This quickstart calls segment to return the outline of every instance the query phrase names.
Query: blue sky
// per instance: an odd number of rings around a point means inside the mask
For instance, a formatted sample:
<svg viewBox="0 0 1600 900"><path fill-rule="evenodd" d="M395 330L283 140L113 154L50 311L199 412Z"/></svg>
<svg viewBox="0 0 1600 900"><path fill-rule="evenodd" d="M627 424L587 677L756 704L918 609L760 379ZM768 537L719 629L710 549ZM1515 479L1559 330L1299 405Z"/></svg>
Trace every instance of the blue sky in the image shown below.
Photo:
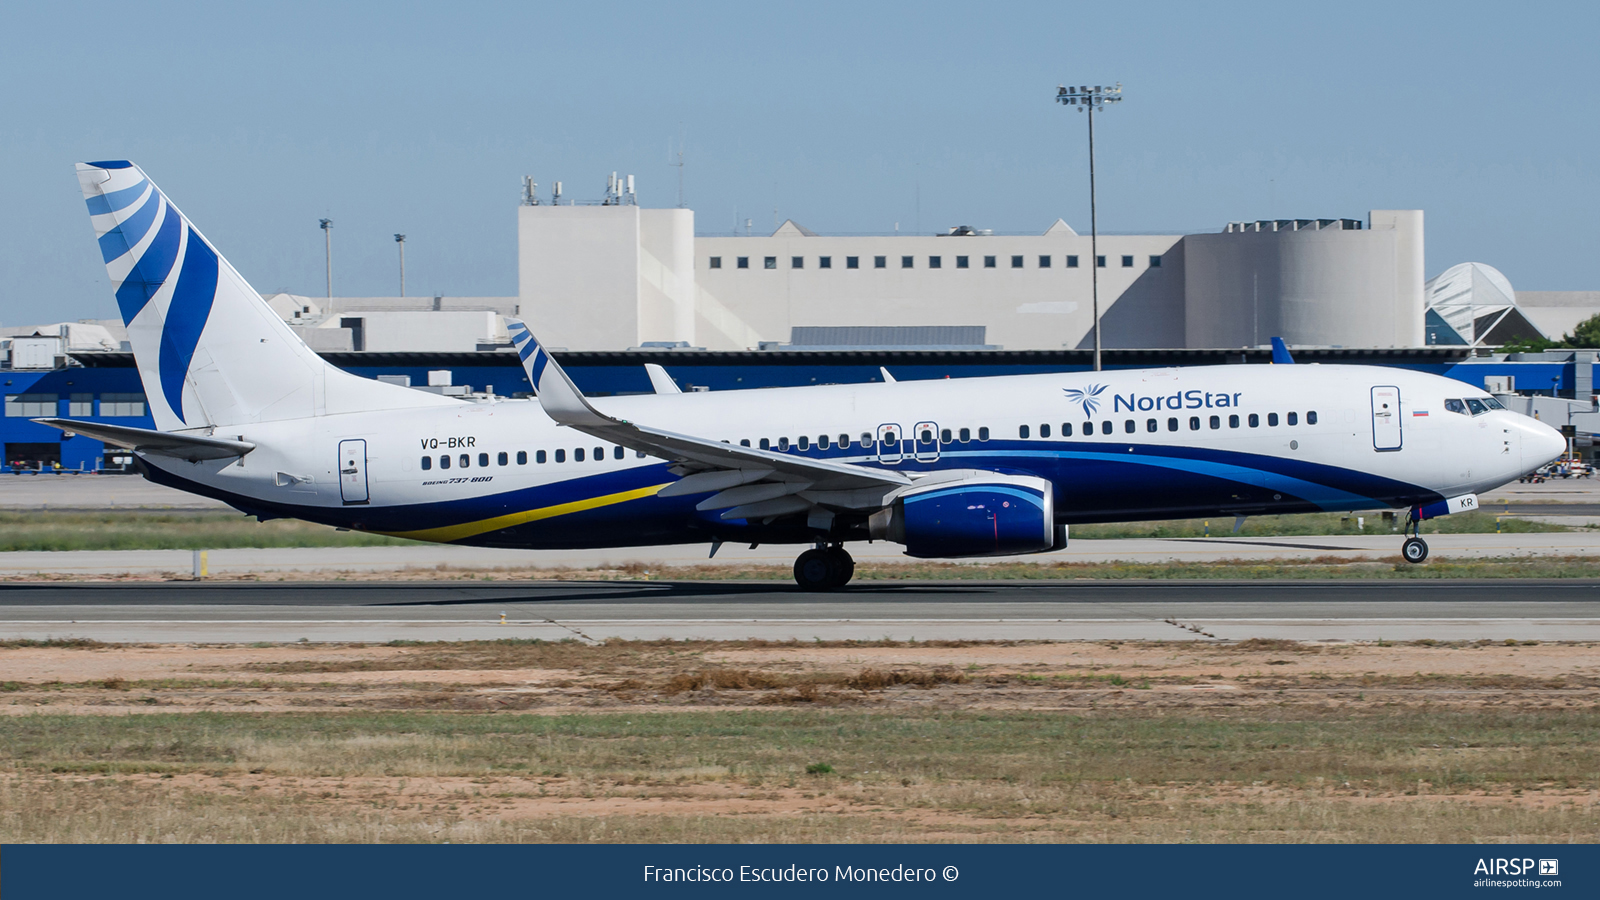
<svg viewBox="0 0 1600 900"><path fill-rule="evenodd" d="M406 232L408 292L506 296L516 293L515 210L523 174L533 174L544 194L558 178L571 199L599 199L610 171L635 174L644 206L675 206L678 172L668 165L669 146L684 145L686 196L701 232L729 232L740 217L770 231L775 213L822 232L938 231L961 223L1008 232L1040 232L1057 216L1088 230L1084 117L1051 103L1057 83L1123 82L1127 100L1097 123L1101 229L1166 234L1216 230L1229 220L1282 217L1364 217L1371 208L1424 208L1429 276L1459 261L1489 262L1524 290L1600 290L1595 268L1596 148L1600 148L1600 4L1185 3L423 4L334 4L12 4L0 34L0 209L0 322L16 324L116 314L71 168L80 159L129 158L141 164L258 289L323 293L323 247L318 217L335 219L335 293L355 296L397 293L394 232Z"/></svg>

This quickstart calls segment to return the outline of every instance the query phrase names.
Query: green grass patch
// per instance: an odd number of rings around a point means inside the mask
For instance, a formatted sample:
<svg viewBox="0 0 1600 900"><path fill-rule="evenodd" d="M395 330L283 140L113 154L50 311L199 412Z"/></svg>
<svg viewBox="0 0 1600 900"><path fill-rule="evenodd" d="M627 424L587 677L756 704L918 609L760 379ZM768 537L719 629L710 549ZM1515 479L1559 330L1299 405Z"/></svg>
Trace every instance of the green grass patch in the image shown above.
<svg viewBox="0 0 1600 900"><path fill-rule="evenodd" d="M296 520L274 520L264 523L238 513L225 511L127 510L96 511L0 511L0 551L142 550L301 547L347 547L415 545L412 541L377 535L338 531L332 527Z"/></svg>

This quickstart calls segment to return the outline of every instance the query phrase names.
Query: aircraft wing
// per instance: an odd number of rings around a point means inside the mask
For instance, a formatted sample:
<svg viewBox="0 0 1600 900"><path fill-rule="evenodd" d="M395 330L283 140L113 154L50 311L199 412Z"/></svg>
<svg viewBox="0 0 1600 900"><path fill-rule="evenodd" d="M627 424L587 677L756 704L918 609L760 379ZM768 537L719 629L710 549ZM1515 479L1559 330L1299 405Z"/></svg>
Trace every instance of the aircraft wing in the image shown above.
<svg viewBox="0 0 1600 900"><path fill-rule="evenodd" d="M249 442L123 426L112 425L57 418L35 418L33 422L84 435L118 446L139 452L182 459L192 462L241 457L255 449L256 445Z"/></svg>
<svg viewBox="0 0 1600 900"><path fill-rule="evenodd" d="M673 471L684 478L659 492L664 497L717 491L697 506L702 510L725 509L722 518L753 518L795 513L823 506L850 509L877 509L884 505L891 493L912 483L910 478L898 472L774 452L664 430L611 417L594 408L521 321L507 319L508 329L541 405L556 422L601 439L677 463Z"/></svg>

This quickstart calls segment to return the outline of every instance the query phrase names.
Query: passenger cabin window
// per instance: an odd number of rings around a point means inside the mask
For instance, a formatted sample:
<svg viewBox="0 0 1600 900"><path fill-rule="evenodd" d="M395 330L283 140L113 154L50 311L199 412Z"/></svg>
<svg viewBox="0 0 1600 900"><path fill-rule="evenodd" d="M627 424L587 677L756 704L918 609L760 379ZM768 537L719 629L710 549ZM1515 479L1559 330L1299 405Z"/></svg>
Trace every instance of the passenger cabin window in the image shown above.
<svg viewBox="0 0 1600 900"><path fill-rule="evenodd" d="M619 460L625 459L626 450L621 446L615 446L613 449L613 458Z"/></svg>
<svg viewBox="0 0 1600 900"><path fill-rule="evenodd" d="M1267 417L1267 424L1271 427L1276 427L1279 423L1279 418L1277 413L1269 413Z"/></svg>
<svg viewBox="0 0 1600 900"><path fill-rule="evenodd" d="M1259 427L1260 422L1258 414L1253 413L1248 415L1248 419L1247 419L1249 427L1254 428Z"/></svg>
<svg viewBox="0 0 1600 900"><path fill-rule="evenodd" d="M799 450L804 451L810 449L810 442L809 437L805 435L801 435L797 441L797 446Z"/></svg>
<svg viewBox="0 0 1600 900"><path fill-rule="evenodd" d="M1189 429L1192 431L1200 430L1200 417L1190 417L1189 422Z"/></svg>
<svg viewBox="0 0 1600 900"><path fill-rule="evenodd" d="M449 469L451 466L451 459L449 455L441 455L439 459L439 467L442 469Z"/></svg>
<svg viewBox="0 0 1600 900"><path fill-rule="evenodd" d="M1318 422L1318 416L1316 411L1308 411L1306 414L1306 425L1316 425Z"/></svg>
<svg viewBox="0 0 1600 900"><path fill-rule="evenodd" d="M1167 421L1167 430L1170 432L1175 432L1179 430L1180 426L1179 420L1175 417L1169 417Z"/></svg>
<svg viewBox="0 0 1600 900"><path fill-rule="evenodd" d="M873 436L869 433L862 433L860 436L860 445L863 449L870 448L873 444Z"/></svg>
<svg viewBox="0 0 1600 900"><path fill-rule="evenodd" d="M778 441L777 447L779 451L787 451L789 448L789 439L786 437L780 437Z"/></svg>
<svg viewBox="0 0 1600 900"><path fill-rule="evenodd" d="M978 431L978 437L979 441L989 441L989 429L986 427L980 427Z"/></svg>
<svg viewBox="0 0 1600 900"><path fill-rule="evenodd" d="M1101 423L1101 433L1104 435L1112 434L1113 426L1110 420L1106 420Z"/></svg>
<svg viewBox="0 0 1600 900"><path fill-rule="evenodd" d="M1061 436L1065 437L1069 437L1073 436L1073 425L1070 423L1062 423L1061 428Z"/></svg>
<svg viewBox="0 0 1600 900"><path fill-rule="evenodd" d="M933 433L931 429L925 428L919 433L918 440L922 443L933 443Z"/></svg>
<svg viewBox="0 0 1600 900"><path fill-rule="evenodd" d="M767 438L761 438L759 441L759 448L763 450L770 450L771 446L770 440Z"/></svg>
<svg viewBox="0 0 1600 900"><path fill-rule="evenodd" d="M952 433L950 429L943 429L940 435L941 443L947 444L952 442Z"/></svg>
<svg viewBox="0 0 1600 900"><path fill-rule="evenodd" d="M461 468L470 468L470 454L461 454L459 457L459 464Z"/></svg>
<svg viewBox="0 0 1600 900"><path fill-rule="evenodd" d="M557 449L554 453L554 459L556 463L564 463L566 460L566 453L565 449Z"/></svg>
<svg viewBox="0 0 1600 900"><path fill-rule="evenodd" d="M586 456L584 448L576 448L573 452L573 458L574 462L583 462L586 460Z"/></svg>
<svg viewBox="0 0 1600 900"><path fill-rule="evenodd" d="M1214 430L1221 428L1221 421L1220 416L1213 415L1209 417L1209 427Z"/></svg>
<svg viewBox="0 0 1600 900"><path fill-rule="evenodd" d="M480 453L478 456L478 465L481 467L489 467L489 453Z"/></svg>
<svg viewBox="0 0 1600 900"><path fill-rule="evenodd" d="M593 458L596 461L603 461L605 457L605 451L604 447L595 447Z"/></svg>
<svg viewBox="0 0 1600 900"><path fill-rule="evenodd" d="M498 453L497 458L497 462L499 466L507 466L509 463L509 454L503 451Z"/></svg>
<svg viewBox="0 0 1600 900"><path fill-rule="evenodd" d="M1229 415L1228 423L1230 428L1239 428L1241 423L1240 418L1237 414Z"/></svg>
<svg viewBox="0 0 1600 900"><path fill-rule="evenodd" d="M830 449L831 443L831 436L824 434L819 436L817 443L819 448L823 450Z"/></svg>
<svg viewBox="0 0 1600 900"><path fill-rule="evenodd" d="M961 428L959 431L959 441L963 443L970 442L971 438L971 433L969 428Z"/></svg>
<svg viewBox="0 0 1600 900"><path fill-rule="evenodd" d="M423 456L420 461L420 466L423 471L432 470L432 458L429 456Z"/></svg>
<svg viewBox="0 0 1600 900"><path fill-rule="evenodd" d="M746 447L750 447L751 443L749 439L740 439L740 445Z"/></svg>
<svg viewBox="0 0 1600 900"><path fill-rule="evenodd" d="M851 444L848 434L840 434L838 440L838 445L840 449L848 449Z"/></svg>
<svg viewBox="0 0 1600 900"><path fill-rule="evenodd" d="M526 451L517 451L516 460L517 465L526 465L528 462L528 455Z"/></svg>
<svg viewBox="0 0 1600 900"><path fill-rule="evenodd" d="M1286 421L1287 425L1292 426L1298 425L1298 414L1295 412L1290 412L1286 414Z"/></svg>
<svg viewBox="0 0 1600 900"><path fill-rule="evenodd" d="M1039 427L1040 438L1049 438L1051 435L1051 426L1048 424L1041 424Z"/></svg>
<svg viewBox="0 0 1600 900"><path fill-rule="evenodd" d="M1023 439L1029 438L1030 434L1030 430L1028 425L1024 424L1019 427L1019 437Z"/></svg>
<svg viewBox="0 0 1600 900"><path fill-rule="evenodd" d="M547 461L547 454L545 450L537 450L535 456L536 464L545 464Z"/></svg>
<svg viewBox="0 0 1600 900"><path fill-rule="evenodd" d="M1124 425L1124 432L1131 434L1136 432L1136 425L1135 420L1127 419Z"/></svg>
<svg viewBox="0 0 1600 900"><path fill-rule="evenodd" d="M1157 432L1159 425L1158 420L1152 418L1147 420L1146 427L1147 432Z"/></svg>

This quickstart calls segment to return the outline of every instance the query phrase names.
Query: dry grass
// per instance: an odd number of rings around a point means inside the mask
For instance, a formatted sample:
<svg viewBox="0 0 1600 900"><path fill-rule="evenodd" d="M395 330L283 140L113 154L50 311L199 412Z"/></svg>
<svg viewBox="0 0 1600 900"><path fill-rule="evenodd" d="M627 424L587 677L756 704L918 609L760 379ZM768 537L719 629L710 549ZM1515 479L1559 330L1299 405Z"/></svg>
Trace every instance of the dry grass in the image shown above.
<svg viewBox="0 0 1600 900"><path fill-rule="evenodd" d="M1313 643L1261 639L1234 643L854 642L492 642L389 645L148 647L10 645L1 649L0 841L1016 841L1593 842L1600 830L1600 648L1585 645L1489 642ZM73 682L28 677L45 666L77 676Z"/></svg>

